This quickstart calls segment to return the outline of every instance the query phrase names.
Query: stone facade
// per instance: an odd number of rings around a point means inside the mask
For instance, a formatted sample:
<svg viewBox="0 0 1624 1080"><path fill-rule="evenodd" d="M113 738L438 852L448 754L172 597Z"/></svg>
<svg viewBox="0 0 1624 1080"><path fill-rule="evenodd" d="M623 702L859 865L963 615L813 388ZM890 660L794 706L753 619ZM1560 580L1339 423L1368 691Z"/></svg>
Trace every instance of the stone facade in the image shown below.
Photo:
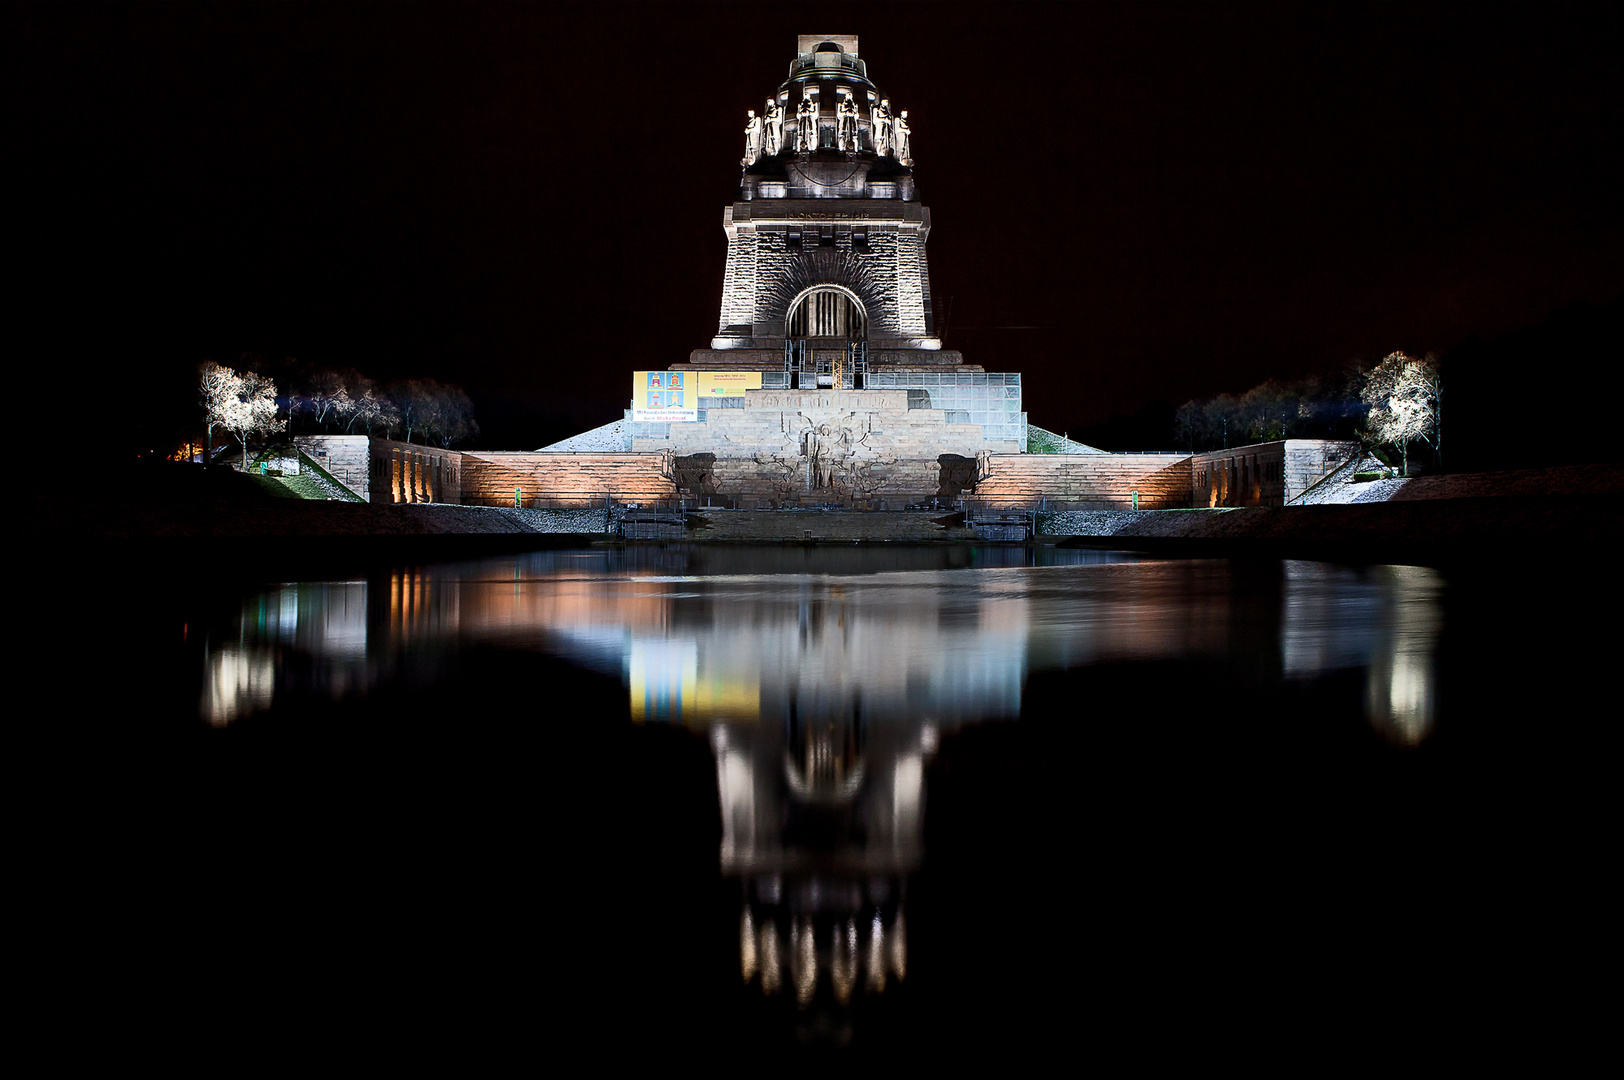
<svg viewBox="0 0 1624 1080"><path fill-rule="evenodd" d="M1197 454L1191 460L1191 486L1188 505L1199 507L1283 506L1358 453L1358 443L1347 441L1290 439Z"/></svg>
<svg viewBox="0 0 1624 1080"><path fill-rule="evenodd" d="M300 436L294 441L298 447L359 497L373 504L415 503L462 503L461 480L463 455L459 452L361 435L337 436Z"/></svg>
<svg viewBox="0 0 1624 1080"><path fill-rule="evenodd" d="M464 452L463 500L472 505L543 507L588 507L601 505L606 501L638 503L671 499L679 493L673 478L671 454L667 451L645 453Z"/></svg>
<svg viewBox="0 0 1624 1080"><path fill-rule="evenodd" d="M299 450L314 461L349 490L364 500L370 501L371 459L371 439L366 435L324 436L296 436L294 442Z"/></svg>
<svg viewBox="0 0 1624 1080"><path fill-rule="evenodd" d="M834 206L829 201L784 199L736 203L723 212L729 247L718 335L711 345L714 350L766 348L779 363L791 305L817 286L837 285L850 290L864 306L869 343L876 349L937 350L942 344L934 335L925 244L930 228L930 211L919 204L893 200L847 199ZM695 364L710 359L696 352Z"/></svg>
<svg viewBox="0 0 1624 1080"><path fill-rule="evenodd" d="M1187 506L1191 487L1191 457L1181 454L1021 454L990 456L971 494L977 502L992 508L1026 509L1042 505L1052 509L1152 510Z"/></svg>
<svg viewBox="0 0 1624 1080"><path fill-rule="evenodd" d="M980 424L949 422L946 410L910 407L908 390L858 391L763 390L746 393L743 408L710 410L705 423L670 424L667 438L633 438L633 450L669 449L679 473L685 469L693 474L679 478L684 489L693 495L718 497L747 505L858 504L926 498L940 493L944 457L971 462L992 450L1018 454L1018 442L989 443Z"/></svg>

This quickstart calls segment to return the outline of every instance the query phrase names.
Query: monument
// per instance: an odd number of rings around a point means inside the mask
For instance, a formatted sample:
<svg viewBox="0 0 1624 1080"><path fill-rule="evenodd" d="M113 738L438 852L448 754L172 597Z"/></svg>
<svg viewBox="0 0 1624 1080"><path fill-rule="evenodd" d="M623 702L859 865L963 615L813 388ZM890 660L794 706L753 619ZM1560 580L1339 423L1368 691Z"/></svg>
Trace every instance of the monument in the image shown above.
<svg viewBox="0 0 1624 1080"><path fill-rule="evenodd" d="M634 401L625 418L626 451L671 451L688 491L750 505L859 504L918 497L974 485L977 459L1023 452L1027 438L1019 373L988 373L942 345L936 327L926 255L932 217L917 195L906 116L870 81L855 35L802 35L785 81L745 118L741 181L735 201L722 212L728 247L717 334L711 343L665 371L634 373Z"/></svg>
<svg viewBox="0 0 1624 1080"><path fill-rule="evenodd" d="M533 452L451 452L358 438L369 445L323 452L354 455L354 474L372 478L357 494L376 501L451 501L500 506L607 507L616 503L649 511L651 527L683 535L694 525L686 511L656 511L661 503L733 508L939 509L944 501L972 497L977 513L1075 509L1159 509L1197 505L1281 505L1312 484L1345 450L1296 439L1195 458L1187 453L1107 453L1051 437L1030 448L1021 374L988 372L942 344L936 321L926 254L932 216L918 197L910 113L871 82L855 35L802 35L783 83L744 113L740 184L722 219L728 247L716 333L709 344L661 370L631 371L632 401L621 419ZM846 522L846 532L890 542L914 525L861 526ZM758 540L772 530L758 520L740 532Z"/></svg>

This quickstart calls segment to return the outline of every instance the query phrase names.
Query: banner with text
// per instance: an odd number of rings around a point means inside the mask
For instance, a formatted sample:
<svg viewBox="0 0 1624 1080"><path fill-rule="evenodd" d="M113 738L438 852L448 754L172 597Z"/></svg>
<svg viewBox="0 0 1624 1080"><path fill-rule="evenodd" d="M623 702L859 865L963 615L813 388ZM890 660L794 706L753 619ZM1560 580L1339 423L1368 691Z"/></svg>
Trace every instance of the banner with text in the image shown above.
<svg viewBox="0 0 1624 1080"><path fill-rule="evenodd" d="M688 373L696 382L699 397L742 397L747 390L758 390L762 388L762 373L758 371L698 371Z"/></svg>
<svg viewBox="0 0 1624 1080"><path fill-rule="evenodd" d="M697 422L698 396L691 372L653 371L634 372L632 404L634 422Z"/></svg>

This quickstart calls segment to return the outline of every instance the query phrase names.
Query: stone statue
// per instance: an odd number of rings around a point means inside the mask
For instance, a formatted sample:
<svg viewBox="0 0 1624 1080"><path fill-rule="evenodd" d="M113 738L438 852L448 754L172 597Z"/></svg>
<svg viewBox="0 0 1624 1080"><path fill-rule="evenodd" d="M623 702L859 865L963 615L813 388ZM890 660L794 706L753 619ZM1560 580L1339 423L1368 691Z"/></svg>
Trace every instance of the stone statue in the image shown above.
<svg viewBox="0 0 1624 1080"><path fill-rule="evenodd" d="M808 419L808 426L801 439L801 456L806 458L810 485L814 490L828 487L832 472L834 447L829 423L813 426Z"/></svg>
<svg viewBox="0 0 1624 1080"><path fill-rule="evenodd" d="M810 90L797 107L797 117L796 152L805 152L818 150L818 111L817 94L815 90Z"/></svg>
<svg viewBox="0 0 1624 1080"><path fill-rule="evenodd" d="M843 96L837 106L837 146L841 151L858 150L857 127L858 110L856 105L849 96Z"/></svg>
<svg viewBox="0 0 1624 1080"><path fill-rule="evenodd" d="M772 156L781 153L783 145L783 112L775 98L769 98L764 116L762 153Z"/></svg>
<svg viewBox="0 0 1624 1080"><path fill-rule="evenodd" d="M908 113L904 109L892 122L892 139L896 157L899 163L906 166L911 166L910 129L907 120Z"/></svg>
<svg viewBox="0 0 1624 1080"><path fill-rule="evenodd" d="M871 111L872 136L874 153L880 157L886 156L890 151L892 122L890 116L888 99L882 99Z"/></svg>
<svg viewBox="0 0 1624 1080"><path fill-rule="evenodd" d="M746 113L748 118L745 130L746 140L745 156L742 163L746 166L754 165L762 153L763 122L752 109Z"/></svg>

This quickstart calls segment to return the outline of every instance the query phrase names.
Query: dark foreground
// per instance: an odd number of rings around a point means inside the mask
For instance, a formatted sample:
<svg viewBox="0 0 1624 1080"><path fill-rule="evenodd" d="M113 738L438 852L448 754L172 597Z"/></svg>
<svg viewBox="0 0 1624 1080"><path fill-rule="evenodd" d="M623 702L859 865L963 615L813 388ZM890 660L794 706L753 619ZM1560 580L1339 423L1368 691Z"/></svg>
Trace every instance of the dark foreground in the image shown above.
<svg viewBox="0 0 1624 1080"><path fill-rule="evenodd" d="M38 849L45 966L36 985L51 1024L74 1018L60 1058L205 1063L438 1060L461 1067L561 1059L735 1062L745 1068L864 1056L904 1066L989 1055L1018 1070L1053 1060L1326 1063L1411 1056L1563 1063L1584 1050L1610 1010L1585 973L1606 970L1616 805L1609 776L1612 727L1602 691L1612 643L1590 617L1618 609L1617 573L1544 555L1444 577L1430 670L1437 714L1418 743L1371 726L1365 669L1355 666L1280 677L1281 563L1238 561L1171 607L1145 608L1150 641L1210 626L1195 653L1105 654L1079 666L1034 665L1022 682L1017 718L947 727L924 775L923 863L907 880L911 961L905 981L844 1009L796 1006L739 985L739 883L720 873L717 770L709 738L685 725L634 720L623 677L527 640L457 635L436 646L411 628L458 625L431 589L428 622L391 602L374 617L394 646L365 693L341 693L298 670L310 657L284 646L273 707L216 727L199 720L199 682L208 642L254 635L241 589L169 588L127 568L50 582L27 671L50 696L24 723L53 735L49 775L26 820ZM714 562L672 579L669 626L765 618ZM800 575L813 635L847 633L866 568L849 561L824 578ZM943 556L891 554L867 571L935 566ZM373 590L400 598L413 576L384 575ZM770 585L776 554L742 568ZM975 627L949 605L932 618Z"/></svg>

